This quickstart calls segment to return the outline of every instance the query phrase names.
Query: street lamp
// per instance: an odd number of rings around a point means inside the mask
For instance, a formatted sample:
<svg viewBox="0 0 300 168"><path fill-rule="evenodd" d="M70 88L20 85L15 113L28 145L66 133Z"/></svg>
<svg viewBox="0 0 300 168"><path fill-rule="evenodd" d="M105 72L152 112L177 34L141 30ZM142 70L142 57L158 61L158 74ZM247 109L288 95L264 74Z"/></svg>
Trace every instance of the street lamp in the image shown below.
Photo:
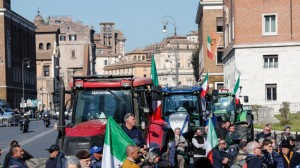
<svg viewBox="0 0 300 168"><path fill-rule="evenodd" d="M167 25L170 24L174 26L174 31L175 41L176 45L174 49L175 61L176 75L175 73L176 77L176 86L178 86L179 82L179 75L178 70L179 72L178 65L178 61L176 49L178 46L177 38L177 34L176 29L177 29L176 25L176 21L175 20L172 16L167 15L163 17L161 21L163 25L163 32L166 33L167 31Z"/></svg>
<svg viewBox="0 0 300 168"><path fill-rule="evenodd" d="M25 109L24 104L25 101L24 96L24 64L26 63L27 64L27 68L30 68L30 64L31 60L28 58L24 58L22 61L22 89L23 93L22 100L23 113L25 113Z"/></svg>

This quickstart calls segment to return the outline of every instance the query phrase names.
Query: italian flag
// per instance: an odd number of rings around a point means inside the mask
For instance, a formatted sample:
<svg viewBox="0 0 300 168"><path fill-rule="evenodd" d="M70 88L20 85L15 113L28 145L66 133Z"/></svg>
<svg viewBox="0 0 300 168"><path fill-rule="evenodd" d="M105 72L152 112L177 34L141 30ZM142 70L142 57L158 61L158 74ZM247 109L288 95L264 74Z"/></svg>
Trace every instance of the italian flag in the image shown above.
<svg viewBox="0 0 300 168"><path fill-rule="evenodd" d="M212 149L218 145L218 140L215 130L211 117L209 117L208 125L208 129L206 143L206 155L208 159L209 159L211 163L213 163L212 150Z"/></svg>
<svg viewBox="0 0 300 168"><path fill-rule="evenodd" d="M152 56L151 67L151 75L152 81L154 86L159 86L159 82L157 73L155 61L154 56Z"/></svg>
<svg viewBox="0 0 300 168"><path fill-rule="evenodd" d="M207 37L207 56L212 60L214 60L214 54L211 49L211 40L212 42L211 37L209 34Z"/></svg>
<svg viewBox="0 0 300 168"><path fill-rule="evenodd" d="M207 95L208 89L208 73L207 71L203 84L202 83L202 88L201 95L199 96L204 97L205 97L206 93Z"/></svg>
<svg viewBox="0 0 300 168"><path fill-rule="evenodd" d="M120 166L126 158L126 147L129 145L135 145L135 144L127 135L118 124L114 121L112 117L109 117L106 124L106 128L104 144L103 150L102 167L107 168L119 168Z"/></svg>
<svg viewBox="0 0 300 168"><path fill-rule="evenodd" d="M239 102L239 98L240 86L240 75L239 75L234 88L233 92L235 95L236 104L240 103Z"/></svg>

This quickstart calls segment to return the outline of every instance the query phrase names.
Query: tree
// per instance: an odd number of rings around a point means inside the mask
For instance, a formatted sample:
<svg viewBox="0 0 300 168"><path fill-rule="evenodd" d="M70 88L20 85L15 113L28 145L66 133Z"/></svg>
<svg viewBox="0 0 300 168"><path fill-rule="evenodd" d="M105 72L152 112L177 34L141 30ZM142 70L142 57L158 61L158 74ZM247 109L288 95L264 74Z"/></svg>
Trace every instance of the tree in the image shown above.
<svg viewBox="0 0 300 168"><path fill-rule="evenodd" d="M193 67L193 74L196 82L198 82L199 78L199 50L197 50L193 52L192 57L191 63Z"/></svg>
<svg viewBox="0 0 300 168"><path fill-rule="evenodd" d="M288 102L282 102L282 106L279 110L280 113L282 118L281 119L281 125L289 124L290 122L289 116L290 114L290 110L289 106L290 108L290 103Z"/></svg>

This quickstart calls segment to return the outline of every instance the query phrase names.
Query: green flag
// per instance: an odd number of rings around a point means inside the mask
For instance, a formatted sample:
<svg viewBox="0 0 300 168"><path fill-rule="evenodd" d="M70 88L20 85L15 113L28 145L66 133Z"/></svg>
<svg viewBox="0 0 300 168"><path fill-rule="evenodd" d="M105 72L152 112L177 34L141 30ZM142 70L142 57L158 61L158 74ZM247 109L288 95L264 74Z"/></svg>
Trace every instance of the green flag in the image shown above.
<svg viewBox="0 0 300 168"><path fill-rule="evenodd" d="M103 151L102 167L113 168L119 167L126 158L126 147L129 145L135 145L135 144L132 140L113 119L112 117L109 117L106 124L106 128L104 144Z"/></svg>
<svg viewBox="0 0 300 168"><path fill-rule="evenodd" d="M152 56L151 69L151 75L152 81L154 86L159 86L159 83L157 73L156 66L155 62L154 55Z"/></svg>

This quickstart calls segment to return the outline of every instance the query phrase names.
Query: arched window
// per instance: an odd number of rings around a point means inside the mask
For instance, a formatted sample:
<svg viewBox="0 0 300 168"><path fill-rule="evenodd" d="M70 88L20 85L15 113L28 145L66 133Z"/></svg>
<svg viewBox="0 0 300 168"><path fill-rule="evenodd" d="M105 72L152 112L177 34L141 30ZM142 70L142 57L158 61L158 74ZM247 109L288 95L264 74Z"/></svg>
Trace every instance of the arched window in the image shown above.
<svg viewBox="0 0 300 168"><path fill-rule="evenodd" d="M42 50L44 49L44 47L43 43L39 43L39 49Z"/></svg>
<svg viewBox="0 0 300 168"><path fill-rule="evenodd" d="M145 60L145 56L142 56L142 60Z"/></svg>
<svg viewBox="0 0 300 168"><path fill-rule="evenodd" d="M51 44L49 43L47 43L47 47L46 45L47 50L51 49Z"/></svg>

